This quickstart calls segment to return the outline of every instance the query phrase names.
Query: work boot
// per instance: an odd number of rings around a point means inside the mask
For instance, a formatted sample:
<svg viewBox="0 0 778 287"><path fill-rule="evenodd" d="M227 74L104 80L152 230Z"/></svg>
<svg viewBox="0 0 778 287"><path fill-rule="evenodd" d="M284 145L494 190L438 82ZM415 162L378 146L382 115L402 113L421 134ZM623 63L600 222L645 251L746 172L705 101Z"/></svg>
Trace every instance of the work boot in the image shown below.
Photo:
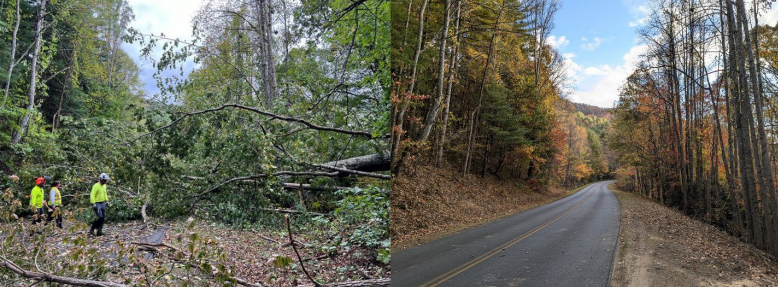
<svg viewBox="0 0 778 287"><path fill-rule="evenodd" d="M104 234L102 228L98 228L100 229L97 229L97 236L103 236Z"/></svg>

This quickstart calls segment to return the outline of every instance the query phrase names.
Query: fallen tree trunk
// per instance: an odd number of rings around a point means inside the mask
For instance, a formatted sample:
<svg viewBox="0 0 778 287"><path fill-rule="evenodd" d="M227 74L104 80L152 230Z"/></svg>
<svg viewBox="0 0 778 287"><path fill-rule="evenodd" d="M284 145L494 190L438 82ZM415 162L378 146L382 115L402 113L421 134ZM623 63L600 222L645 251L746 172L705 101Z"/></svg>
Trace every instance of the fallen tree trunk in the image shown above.
<svg viewBox="0 0 778 287"><path fill-rule="evenodd" d="M3 258L0 262L0 267L4 267L24 277L32 279L37 279L42 281L65 284L76 286L101 287L128 287L127 285L109 282L87 280L61 276L45 273L28 271L15 264L11 261Z"/></svg>
<svg viewBox="0 0 778 287"><path fill-rule="evenodd" d="M385 287L390 285L391 281L389 278L382 278L380 279L375 279L359 281L353 281L336 283L324 284L318 286L325 287ZM298 287L314 287L314 285L298 285Z"/></svg>
<svg viewBox="0 0 778 287"><path fill-rule="evenodd" d="M341 190L348 189L348 187L334 186L313 186L309 184L286 183L283 183L283 187L286 189L298 190L298 189L314 191L336 191Z"/></svg>
<svg viewBox="0 0 778 287"><path fill-rule="evenodd" d="M376 154L361 156L325 163L322 165L345 168L351 170L361 171L365 172L388 171L390 168L390 156L386 154L382 154L376 153Z"/></svg>

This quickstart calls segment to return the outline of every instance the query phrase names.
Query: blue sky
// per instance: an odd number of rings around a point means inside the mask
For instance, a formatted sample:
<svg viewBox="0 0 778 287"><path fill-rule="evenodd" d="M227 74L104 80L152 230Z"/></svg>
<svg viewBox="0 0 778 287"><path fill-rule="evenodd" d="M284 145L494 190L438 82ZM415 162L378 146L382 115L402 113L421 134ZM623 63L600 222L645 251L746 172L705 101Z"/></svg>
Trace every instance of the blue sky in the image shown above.
<svg viewBox="0 0 778 287"><path fill-rule="evenodd" d="M634 68L647 47L638 41L637 30L641 27L650 11L645 0L600 0L596 1L570 0L561 0L562 7L557 13L555 19L556 28L551 33L550 43L559 49L566 59L568 77L572 80L573 87L568 96L570 100L603 107L612 107L618 98L618 89ZM760 18L761 23L775 24L778 20L778 4L774 4L771 10Z"/></svg>
<svg viewBox="0 0 778 287"><path fill-rule="evenodd" d="M567 96L570 100L603 107L611 107L618 98L618 89L635 67L646 47L637 41L636 32L650 11L645 0L561 0L562 7L557 13L555 19L555 27L548 42L557 48L566 57L567 73L572 85ZM187 40L191 38L191 20L204 0L127 0L137 16L131 26L144 33L164 34L169 37ZM159 91L152 76L156 70L148 61L139 58L140 44L123 44L124 48L141 68L141 76L147 96L152 96ZM778 23L778 2L771 9L760 21L773 24ZM195 68L195 64L190 61L185 65L185 74ZM156 49L153 57L158 59L161 54L160 50ZM172 71L167 74L173 74L178 71Z"/></svg>
<svg viewBox="0 0 778 287"><path fill-rule="evenodd" d="M556 27L552 32L551 44L556 46L565 57L568 66L567 72L573 86L568 96L569 100L610 108L618 98L618 88L634 67L640 56L645 50L645 46L638 43L636 35L637 30L648 13L644 0L603 0L597 1L563 0L561 9L557 12L555 20Z"/></svg>

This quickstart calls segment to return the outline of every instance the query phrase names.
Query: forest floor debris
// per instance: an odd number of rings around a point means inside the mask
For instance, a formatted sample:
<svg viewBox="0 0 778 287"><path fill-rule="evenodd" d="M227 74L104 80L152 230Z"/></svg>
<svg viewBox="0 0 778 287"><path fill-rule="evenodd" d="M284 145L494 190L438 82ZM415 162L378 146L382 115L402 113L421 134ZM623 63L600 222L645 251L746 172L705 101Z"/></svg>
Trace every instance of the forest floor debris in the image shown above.
<svg viewBox="0 0 778 287"><path fill-rule="evenodd" d="M120 250L122 246L137 246L137 253L148 262L160 266L180 263L166 256L164 244L178 251L188 252L193 234L205 241L214 242L223 254L231 275L249 282L259 282L271 286L294 286L312 284L306 277L289 243L288 233L284 230L271 231L267 230L257 231L227 227L222 225L199 220L190 221L177 220L168 222L156 222L148 225L140 221L106 224L105 230L107 235L99 237L89 237L83 249L94 249L111 269L104 280L115 282L134 281L142 277L135 269L116 265L119 257L124 264L130 262ZM341 241L344 235L342 230L324 230L327 228L293 227L293 237L309 273L320 283L330 283L387 278L391 275L388 266L375 260L375 250ZM73 244L61 244L61 241L70 241L86 237L72 221L66 220L64 230L46 228L46 242L54 242L61 250L52 252L46 258L56 261L55 256L68 256ZM192 280L193 286L207 285L209 275L194 271L166 273L170 276ZM13 230L14 223L0 225L0 235L4 234L3 230ZM29 240L29 236L20 236L17 240ZM208 247L199 243L194 250ZM0 283L11 283L1 278ZM33 244L24 244L33 249ZM30 262L16 262L20 264L27 264Z"/></svg>
<svg viewBox="0 0 778 287"><path fill-rule="evenodd" d="M621 208L621 227L617 253L615 257L610 286L738 286L778 286L778 265L767 254L748 244L744 243L711 225L689 218L678 211L658 204L638 195L617 190L612 183L609 187L618 198Z"/></svg>
<svg viewBox="0 0 778 287"><path fill-rule="evenodd" d="M501 180L489 174L484 178L473 175L463 178L458 171L419 164L414 166L411 173L393 179L391 211L391 228L392 250L397 251L415 245L434 240L459 231L476 226L550 202L575 192L581 188L572 190L552 189L540 191L535 187L514 181Z"/></svg>

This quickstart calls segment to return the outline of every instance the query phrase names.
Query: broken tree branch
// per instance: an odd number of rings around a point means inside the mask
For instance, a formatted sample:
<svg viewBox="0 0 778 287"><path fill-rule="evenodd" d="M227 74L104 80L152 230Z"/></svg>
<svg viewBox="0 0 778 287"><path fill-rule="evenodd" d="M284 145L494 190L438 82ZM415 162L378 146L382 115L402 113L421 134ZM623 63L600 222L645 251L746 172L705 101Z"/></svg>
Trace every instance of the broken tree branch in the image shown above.
<svg viewBox="0 0 778 287"><path fill-rule="evenodd" d="M282 171L269 174L259 174L233 178L222 182L211 188L196 195L196 197L190 208L192 211L196 203L200 201L204 195L212 192L217 190L221 187L227 184L238 181L251 180L255 179L271 177L287 175L288 176L324 176L333 177L338 175L338 173L316 172L299 172L285 171Z"/></svg>
<svg viewBox="0 0 778 287"><path fill-rule="evenodd" d="M5 259L0 259L0 266L8 269L15 273L27 278L43 280L43 281L57 283L66 284L76 286L101 287L128 287L127 285L110 282L87 280L69 277L59 276L47 273L39 272L34 272L26 270L13 263L12 261Z"/></svg>
<svg viewBox="0 0 778 287"><path fill-rule="evenodd" d="M219 107L192 112L185 113L180 117L169 124L160 127L142 135L131 141L135 141L146 136L175 125L182 120L188 117L223 110L229 108L235 108L249 111L263 115L271 118L289 122L294 122L302 124L311 129L323 131L327 131L351 135L364 137L368 139L374 139L379 137L374 137L371 132L355 131L331 127L314 124L306 120L294 117L275 114L255 108L237 104L224 104Z"/></svg>
<svg viewBox="0 0 778 287"><path fill-rule="evenodd" d="M299 261L301 266L304 273L308 278L316 287L321 286L321 284L320 284L314 280L307 270L306 270L304 262L296 247L291 230L291 226L289 221L289 217L290 216L286 215L285 220L287 228L289 240L296 255Z"/></svg>

